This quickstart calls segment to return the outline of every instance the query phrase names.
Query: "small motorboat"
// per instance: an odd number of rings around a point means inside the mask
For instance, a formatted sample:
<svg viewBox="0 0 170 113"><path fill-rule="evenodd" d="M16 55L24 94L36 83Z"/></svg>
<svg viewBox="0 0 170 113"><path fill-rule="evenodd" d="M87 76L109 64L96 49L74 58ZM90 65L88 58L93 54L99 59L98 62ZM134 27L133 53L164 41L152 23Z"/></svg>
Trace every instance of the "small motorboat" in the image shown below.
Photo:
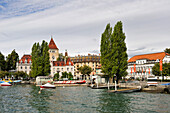
<svg viewBox="0 0 170 113"><path fill-rule="evenodd" d="M13 85L7 82L4 82L0 84L0 86L11 86Z"/></svg>
<svg viewBox="0 0 170 113"><path fill-rule="evenodd" d="M85 84L87 82L84 80L79 80L81 81L76 81L75 85L76 84Z"/></svg>
<svg viewBox="0 0 170 113"><path fill-rule="evenodd" d="M45 84L40 86L40 88L51 88L55 89L56 87L56 86L49 83L47 83Z"/></svg>

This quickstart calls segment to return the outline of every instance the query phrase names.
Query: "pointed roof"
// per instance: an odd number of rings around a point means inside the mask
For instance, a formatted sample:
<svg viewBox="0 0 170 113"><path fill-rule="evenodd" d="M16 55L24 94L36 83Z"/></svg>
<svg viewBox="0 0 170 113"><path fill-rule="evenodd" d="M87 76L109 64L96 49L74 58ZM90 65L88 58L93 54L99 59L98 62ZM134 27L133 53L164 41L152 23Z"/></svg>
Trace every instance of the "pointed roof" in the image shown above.
<svg viewBox="0 0 170 113"><path fill-rule="evenodd" d="M157 60L158 59L163 60L163 59L167 54L165 52L161 52L159 53L145 54L141 55L137 55L129 59L128 62L135 62L137 60L144 59L153 60Z"/></svg>
<svg viewBox="0 0 170 113"><path fill-rule="evenodd" d="M52 37L49 44L49 49L58 49Z"/></svg>

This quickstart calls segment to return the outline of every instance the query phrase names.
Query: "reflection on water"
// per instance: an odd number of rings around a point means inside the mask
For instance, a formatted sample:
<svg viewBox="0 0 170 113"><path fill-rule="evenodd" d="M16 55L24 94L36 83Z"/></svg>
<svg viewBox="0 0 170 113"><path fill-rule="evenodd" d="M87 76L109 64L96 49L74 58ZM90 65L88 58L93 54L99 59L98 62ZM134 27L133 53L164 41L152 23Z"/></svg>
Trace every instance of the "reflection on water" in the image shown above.
<svg viewBox="0 0 170 113"><path fill-rule="evenodd" d="M146 113L151 112L156 113L154 112L161 113L159 112L165 113L170 111L170 95L168 94L157 94L138 92L139 93L119 94L109 93L105 92L108 90L99 89L101 90L95 89L91 89L87 87L58 87L55 89L46 89L42 90L41 94L38 93L40 89L38 87L31 85L15 85L15 86L4 88L0 87L0 112L11 112L9 113L17 112L42 113L54 113L58 112L89 113L97 113L95 112L102 113L114 112L127 113L131 112Z"/></svg>

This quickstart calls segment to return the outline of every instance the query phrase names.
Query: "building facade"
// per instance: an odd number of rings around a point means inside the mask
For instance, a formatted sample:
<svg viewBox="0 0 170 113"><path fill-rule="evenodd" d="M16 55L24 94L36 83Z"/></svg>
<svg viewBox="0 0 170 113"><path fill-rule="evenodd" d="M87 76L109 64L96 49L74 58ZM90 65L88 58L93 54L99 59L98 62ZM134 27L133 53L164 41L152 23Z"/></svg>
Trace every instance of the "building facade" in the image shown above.
<svg viewBox="0 0 170 113"><path fill-rule="evenodd" d="M79 68L85 65L86 65L92 68L92 71L90 75L95 75L96 73L96 69L100 64L100 56L88 54L88 56L81 56L79 55L71 58L71 62L72 60L74 64L74 74L76 77L77 78L83 79L86 78L88 79L88 77L84 76L86 77L82 77L82 74L78 71L78 67Z"/></svg>
<svg viewBox="0 0 170 113"><path fill-rule="evenodd" d="M22 71L28 74L29 75L31 71L32 60L31 59L31 55L23 55L23 56L19 61L18 63L17 61L16 70L18 71Z"/></svg>
<svg viewBox="0 0 170 113"><path fill-rule="evenodd" d="M161 59L163 63L169 63L170 61L170 54L168 54L164 52L162 52L158 53L146 54L141 55L137 55L133 57L128 60L128 68L127 70L128 74L127 78L133 77L136 78L148 78L150 76L155 76L152 73L152 69L155 64L156 63L160 63L160 61Z"/></svg>
<svg viewBox="0 0 170 113"><path fill-rule="evenodd" d="M71 72L72 74L73 76L74 74L74 68L73 63L68 56L67 50L65 53L65 57L64 55L62 61L61 59L57 60L59 57L59 50L54 41L52 37L49 44L49 52L50 60L51 70L51 74L49 74L53 77L56 73L59 73L60 77L62 76L62 72L67 72L67 73Z"/></svg>

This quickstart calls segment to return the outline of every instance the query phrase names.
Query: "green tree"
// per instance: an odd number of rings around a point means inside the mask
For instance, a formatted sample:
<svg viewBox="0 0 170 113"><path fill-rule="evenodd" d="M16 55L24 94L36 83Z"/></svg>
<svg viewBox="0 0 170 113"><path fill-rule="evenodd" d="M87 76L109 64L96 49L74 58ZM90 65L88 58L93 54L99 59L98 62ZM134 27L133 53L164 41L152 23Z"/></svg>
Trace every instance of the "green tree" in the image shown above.
<svg viewBox="0 0 170 113"><path fill-rule="evenodd" d="M162 69L163 67L162 71L162 75L165 76L170 76L170 63L163 63L163 65ZM152 71L152 73L156 76L161 76L160 68L160 64L158 63L157 63L153 66Z"/></svg>
<svg viewBox="0 0 170 113"><path fill-rule="evenodd" d="M32 77L41 76L45 76L49 75L50 71L50 67L49 54L49 48L48 43L43 40L41 45L38 43L34 43L33 47L32 48L32 54L31 52L32 58L32 62L31 75Z"/></svg>
<svg viewBox="0 0 170 113"><path fill-rule="evenodd" d="M18 71L14 73L14 75L15 79L19 79L17 78L22 77L24 79L30 76L26 73L22 71Z"/></svg>
<svg viewBox="0 0 170 113"><path fill-rule="evenodd" d="M112 74L115 74L117 78L117 83L118 81L118 80L127 75L127 71L126 71L128 67L127 64L128 64L127 59L128 61L127 49L125 41L126 35L125 37L125 33L123 33L123 26L121 21L120 21L115 25L114 30L112 35L111 44L111 48L110 57L113 64L112 69Z"/></svg>
<svg viewBox="0 0 170 113"><path fill-rule="evenodd" d="M160 65L161 64L157 63L153 66L152 71L152 73L156 76L161 76L160 69Z"/></svg>
<svg viewBox="0 0 170 113"><path fill-rule="evenodd" d="M68 74L65 70L65 72L62 72L62 74L61 78L68 78Z"/></svg>
<svg viewBox="0 0 170 113"><path fill-rule="evenodd" d="M9 72L5 71L0 71L0 78L3 78L1 79L5 78L6 75L8 77L9 76Z"/></svg>
<svg viewBox="0 0 170 113"><path fill-rule="evenodd" d="M111 29L110 24L107 24L106 28L103 34L102 33L101 42L100 50L101 54L101 57L102 71L104 73L107 75L109 76L107 77L111 77L112 74L111 73L112 68L110 60L110 54L109 54L111 46L111 42L110 41L112 40L110 40L112 36L112 27Z"/></svg>
<svg viewBox="0 0 170 113"><path fill-rule="evenodd" d="M166 53L170 54L170 48L167 48L163 51Z"/></svg>
<svg viewBox="0 0 170 113"><path fill-rule="evenodd" d="M77 69L82 73L80 74L86 75L90 75L91 71L92 73L92 68L86 65L83 66Z"/></svg>
<svg viewBox="0 0 170 113"><path fill-rule="evenodd" d="M11 52L12 53L8 55L6 61L6 69L7 71L15 69L14 70L16 69L16 64L18 61L18 57L19 59L18 53L16 53L15 49Z"/></svg>
<svg viewBox="0 0 170 113"><path fill-rule="evenodd" d="M125 41L126 35L125 37L125 33L123 33L122 22L120 21L115 25L113 33L112 31L112 27L111 29L110 24L107 25L105 30L103 34L102 33L101 41L101 45L100 49L101 55L102 73L103 72L110 77L116 76L117 77L117 81L123 77L127 75L127 67L128 61L127 63L128 58L126 45Z"/></svg>
<svg viewBox="0 0 170 113"><path fill-rule="evenodd" d="M55 73L54 75L54 79L60 80L59 79L59 73Z"/></svg>
<svg viewBox="0 0 170 113"><path fill-rule="evenodd" d="M5 67L6 63L5 58L3 54L0 52L0 71L5 71L6 65Z"/></svg>
<svg viewBox="0 0 170 113"><path fill-rule="evenodd" d="M71 72L68 73L68 78L69 80L73 79L73 76Z"/></svg>

